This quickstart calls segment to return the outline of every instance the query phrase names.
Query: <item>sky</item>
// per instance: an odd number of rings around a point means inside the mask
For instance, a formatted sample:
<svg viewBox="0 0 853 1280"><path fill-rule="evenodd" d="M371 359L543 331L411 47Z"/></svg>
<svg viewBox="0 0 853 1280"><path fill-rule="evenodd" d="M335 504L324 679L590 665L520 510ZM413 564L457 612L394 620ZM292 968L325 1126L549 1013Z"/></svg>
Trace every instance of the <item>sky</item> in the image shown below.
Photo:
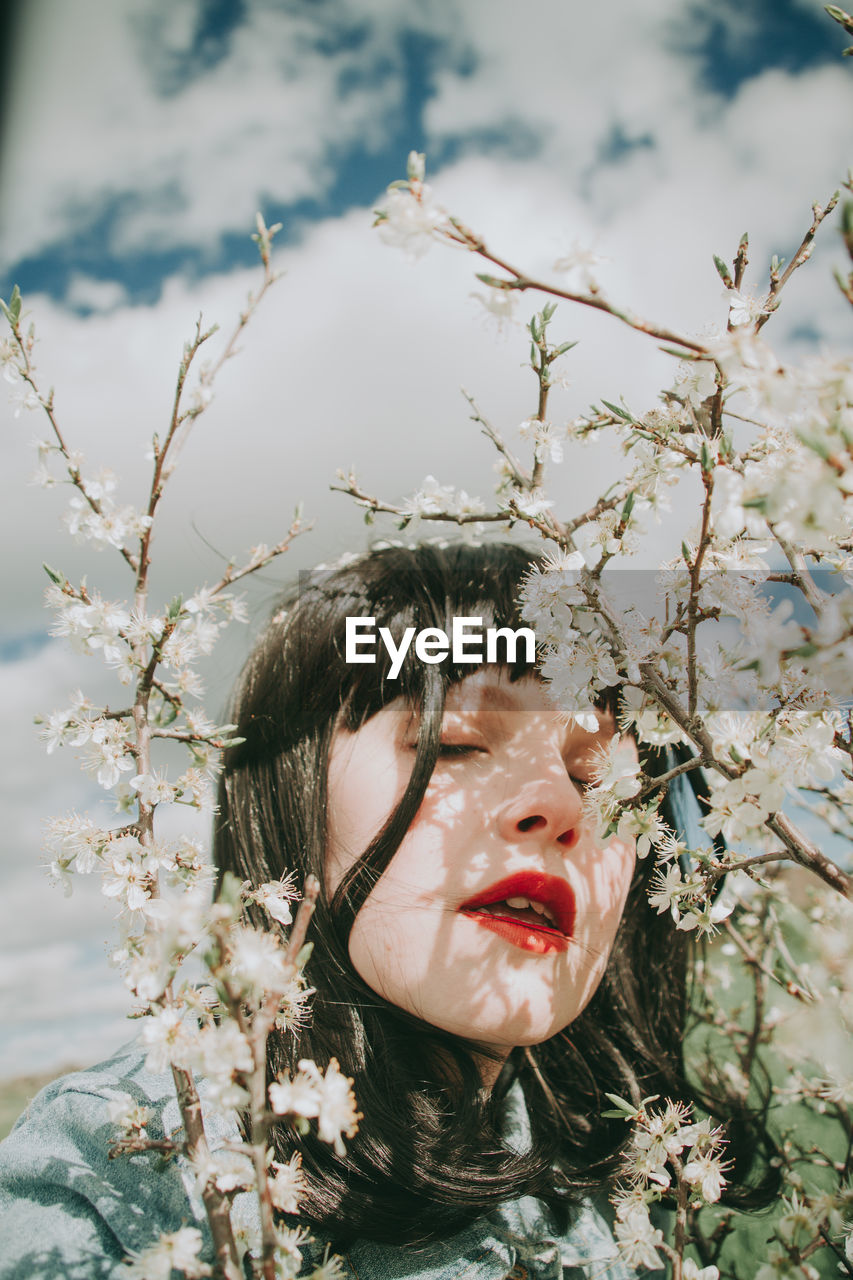
<svg viewBox="0 0 853 1280"><path fill-rule="evenodd" d="M5 6L5 64L0 171L0 297L18 283L39 338L35 358L67 437L93 467L107 464L119 475L122 501L142 501L150 436L167 422L179 354L199 315L228 329L259 279L251 236L256 211L283 224L276 261L284 276L263 303L170 481L155 549L154 589L161 599L214 579L229 556L281 536L298 501L315 526L249 596L254 625L268 612L279 585L297 570L366 543L361 511L329 488L337 468L354 465L367 490L398 500L430 474L488 498L494 461L459 392L466 386L507 435L536 408L521 327L497 324L482 306L470 256L437 247L417 262L381 244L371 215L388 182L403 176L409 150L424 151L436 198L510 260L544 276L577 247L594 249L606 294L650 318L701 337L725 324L726 304L711 254L731 259L744 230L751 236L747 291L760 293L771 253L790 257L809 222L812 201L824 203L852 166L853 65L840 57L846 37L813 0L609 0L607 5L545 0L525 12L514 0L34 0ZM47 816L100 803L70 756L42 754L32 716L65 704L73 687L110 697L103 675L49 637L42 562L88 578L113 600L125 593L120 558L73 545L60 526L68 492L31 487L32 439L46 432L34 415L2 404L0 688L6 729L0 740L2 906L0 924L0 1076L88 1061L127 1036L125 994L104 961L111 914L94 887L81 886L69 902L44 882L40 831ZM646 409L673 376L672 359L607 318L561 306L554 332L580 343L567 360L555 416L568 421L601 397ZM835 222L827 220L808 268L794 277L769 335L786 359L844 348L851 320L830 275L844 261ZM613 455L587 448L554 472L552 494L566 515L612 477ZM248 641L237 635L207 670L210 711L221 708ZM664 551L672 530L652 531L653 550Z"/></svg>

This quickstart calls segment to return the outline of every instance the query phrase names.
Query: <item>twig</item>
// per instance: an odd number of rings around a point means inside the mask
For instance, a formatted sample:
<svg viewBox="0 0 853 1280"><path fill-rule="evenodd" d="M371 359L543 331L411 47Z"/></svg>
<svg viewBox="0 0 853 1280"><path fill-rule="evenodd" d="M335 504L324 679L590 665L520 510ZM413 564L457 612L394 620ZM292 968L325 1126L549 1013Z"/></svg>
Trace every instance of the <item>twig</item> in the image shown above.
<svg viewBox="0 0 853 1280"><path fill-rule="evenodd" d="M661 341L677 345L698 354L700 358L710 358L706 347L693 339L685 338L666 329L644 320L626 311L621 311L598 294L573 292L527 276L506 261L488 250L483 240L455 219L451 219L456 235L447 232L447 238L453 242L462 245L507 273L512 278L504 281L488 277L483 282L495 287L522 291L531 290L585 306L609 314L631 328Z"/></svg>
<svg viewBox="0 0 853 1280"><path fill-rule="evenodd" d="M815 204L813 208L813 219L796 252L783 273L779 276L778 272L771 272L767 309L755 322L755 333L759 331L779 305L779 295L795 270L807 261L811 252L811 246L820 225L836 206L840 193L836 191L830 199L825 207Z"/></svg>
<svg viewBox="0 0 853 1280"><path fill-rule="evenodd" d="M206 1181L201 1192L211 1229L217 1266L224 1280L244 1280L231 1225L228 1200L217 1189L212 1181ZM172 1075L187 1138L187 1149L190 1159L203 1168L207 1165L210 1153L204 1128L200 1102L191 1071L172 1063Z"/></svg>

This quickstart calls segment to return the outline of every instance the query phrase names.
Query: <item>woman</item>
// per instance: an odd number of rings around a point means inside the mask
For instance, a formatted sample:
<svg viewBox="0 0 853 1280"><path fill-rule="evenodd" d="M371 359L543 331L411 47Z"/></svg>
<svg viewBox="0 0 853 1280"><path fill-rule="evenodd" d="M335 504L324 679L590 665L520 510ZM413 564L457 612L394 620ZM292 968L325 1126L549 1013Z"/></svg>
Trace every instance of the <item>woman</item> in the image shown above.
<svg viewBox="0 0 853 1280"><path fill-rule="evenodd" d="M521 628L516 599L530 553L509 544L458 546L379 549L341 568L309 575L257 645L237 690L231 717L243 742L226 755L215 834L218 869L261 884L292 870L322 881L306 978L315 990L310 1026L270 1039L269 1074L335 1058L354 1080L362 1124L344 1152L282 1126L274 1137L277 1159L300 1151L306 1184L298 1219L344 1257L345 1273L367 1280L413 1277L553 1280L565 1276L628 1277L607 1225L606 1195L625 1137L623 1121L602 1118L605 1094L696 1099L683 1067L688 939L649 907L646 890L652 860L637 863L629 841L597 842L582 813L583 790L617 730L615 698L599 706L596 730L565 723L549 703L529 650L518 641L489 663L472 661L473 647L445 654L436 635L453 633L453 619L475 619L495 632ZM167 1082L147 1076L134 1049L101 1068L50 1086L6 1145L0 1183L11 1191L14 1264L0 1275L111 1275L120 1258L191 1215L177 1170L146 1178L148 1155L107 1164L104 1141L110 1090L128 1090L153 1105L165 1133L175 1121ZM353 648L350 619L385 642ZM64 1269L47 1270L49 1222ZM684 829L672 789L668 817ZM636 744L627 737L621 749L636 760Z"/></svg>

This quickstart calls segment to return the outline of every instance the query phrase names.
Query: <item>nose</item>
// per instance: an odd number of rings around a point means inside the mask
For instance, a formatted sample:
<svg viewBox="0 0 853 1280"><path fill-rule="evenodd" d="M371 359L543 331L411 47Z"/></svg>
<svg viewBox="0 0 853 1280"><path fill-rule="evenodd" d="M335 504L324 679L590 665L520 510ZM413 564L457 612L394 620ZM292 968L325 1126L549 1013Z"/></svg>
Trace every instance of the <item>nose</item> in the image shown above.
<svg viewBox="0 0 853 1280"><path fill-rule="evenodd" d="M534 840L541 844L559 843L567 849L577 844L582 813L582 797L579 789L569 776L564 764L561 760L534 776L514 782L511 795L500 809L497 818L498 831L502 838L513 843Z"/></svg>

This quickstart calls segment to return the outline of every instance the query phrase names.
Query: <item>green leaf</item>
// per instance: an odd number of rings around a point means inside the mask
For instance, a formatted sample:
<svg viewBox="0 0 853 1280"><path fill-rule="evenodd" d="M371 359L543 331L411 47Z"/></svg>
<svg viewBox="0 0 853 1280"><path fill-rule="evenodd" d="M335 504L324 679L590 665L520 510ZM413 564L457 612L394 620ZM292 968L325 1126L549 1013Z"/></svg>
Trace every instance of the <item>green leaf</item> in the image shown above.
<svg viewBox="0 0 853 1280"><path fill-rule="evenodd" d="M674 356L679 359L687 361L692 360L708 360L707 355L701 355L686 348L682 348L666 345L660 345L658 349L667 354Z"/></svg>
<svg viewBox="0 0 853 1280"><path fill-rule="evenodd" d="M635 420L625 409L602 399L602 403L612 414L629 423L634 424Z"/></svg>
<svg viewBox="0 0 853 1280"><path fill-rule="evenodd" d="M562 355L573 348L578 345L578 339L561 344L554 352L555 357Z"/></svg>
<svg viewBox="0 0 853 1280"><path fill-rule="evenodd" d="M733 282L727 265L724 260L715 254L713 260L718 273L723 282L729 289L733 288Z"/></svg>
<svg viewBox="0 0 853 1280"><path fill-rule="evenodd" d="M67 580L64 575L61 574L46 563L43 563L43 569L54 584L64 586Z"/></svg>
<svg viewBox="0 0 853 1280"><path fill-rule="evenodd" d="M819 646L811 642L807 642L796 648L785 651L785 657L803 657L807 658L812 656L819 651Z"/></svg>
<svg viewBox="0 0 853 1280"><path fill-rule="evenodd" d="M313 941L307 941L302 946L296 958L296 965L300 970L307 963L313 951L314 947Z"/></svg>
<svg viewBox="0 0 853 1280"><path fill-rule="evenodd" d="M178 711L174 703L165 699L160 709L155 722L160 726L165 727L172 723L177 719Z"/></svg>
<svg viewBox="0 0 853 1280"><path fill-rule="evenodd" d="M167 620L172 621L176 620L180 615L183 605L183 600L181 595L177 595L170 603L167 610Z"/></svg>
<svg viewBox="0 0 853 1280"><path fill-rule="evenodd" d="M707 441L703 440L701 445L700 456L701 465L703 472L708 473L713 470L714 461L713 456L708 446Z"/></svg>
<svg viewBox="0 0 853 1280"><path fill-rule="evenodd" d="M684 541L681 542L681 549L682 557L689 566L691 562L691 553L688 544Z"/></svg>
<svg viewBox="0 0 853 1280"><path fill-rule="evenodd" d="M230 871L226 871L222 879L217 901L232 907L240 907L242 899L241 895L242 883L239 878Z"/></svg>
<svg viewBox="0 0 853 1280"><path fill-rule="evenodd" d="M628 1121L632 1121L636 1119L639 1108L632 1103L618 1095L608 1092L604 1094L614 1105L614 1110L603 1112L602 1115L607 1118L619 1118Z"/></svg>
<svg viewBox="0 0 853 1280"><path fill-rule="evenodd" d="M635 498L635 492L632 490L628 495L622 509L621 517L624 522L627 522L630 518L633 509Z"/></svg>
<svg viewBox="0 0 853 1280"><path fill-rule="evenodd" d="M17 284L13 288L12 294L9 301L7 315L13 328L17 326L20 317L22 301L20 290Z"/></svg>
<svg viewBox="0 0 853 1280"><path fill-rule="evenodd" d="M826 13L843 27L848 34L853 34L853 16L849 13L834 4L824 5ZM843 53L848 55L851 51L847 48Z"/></svg>

